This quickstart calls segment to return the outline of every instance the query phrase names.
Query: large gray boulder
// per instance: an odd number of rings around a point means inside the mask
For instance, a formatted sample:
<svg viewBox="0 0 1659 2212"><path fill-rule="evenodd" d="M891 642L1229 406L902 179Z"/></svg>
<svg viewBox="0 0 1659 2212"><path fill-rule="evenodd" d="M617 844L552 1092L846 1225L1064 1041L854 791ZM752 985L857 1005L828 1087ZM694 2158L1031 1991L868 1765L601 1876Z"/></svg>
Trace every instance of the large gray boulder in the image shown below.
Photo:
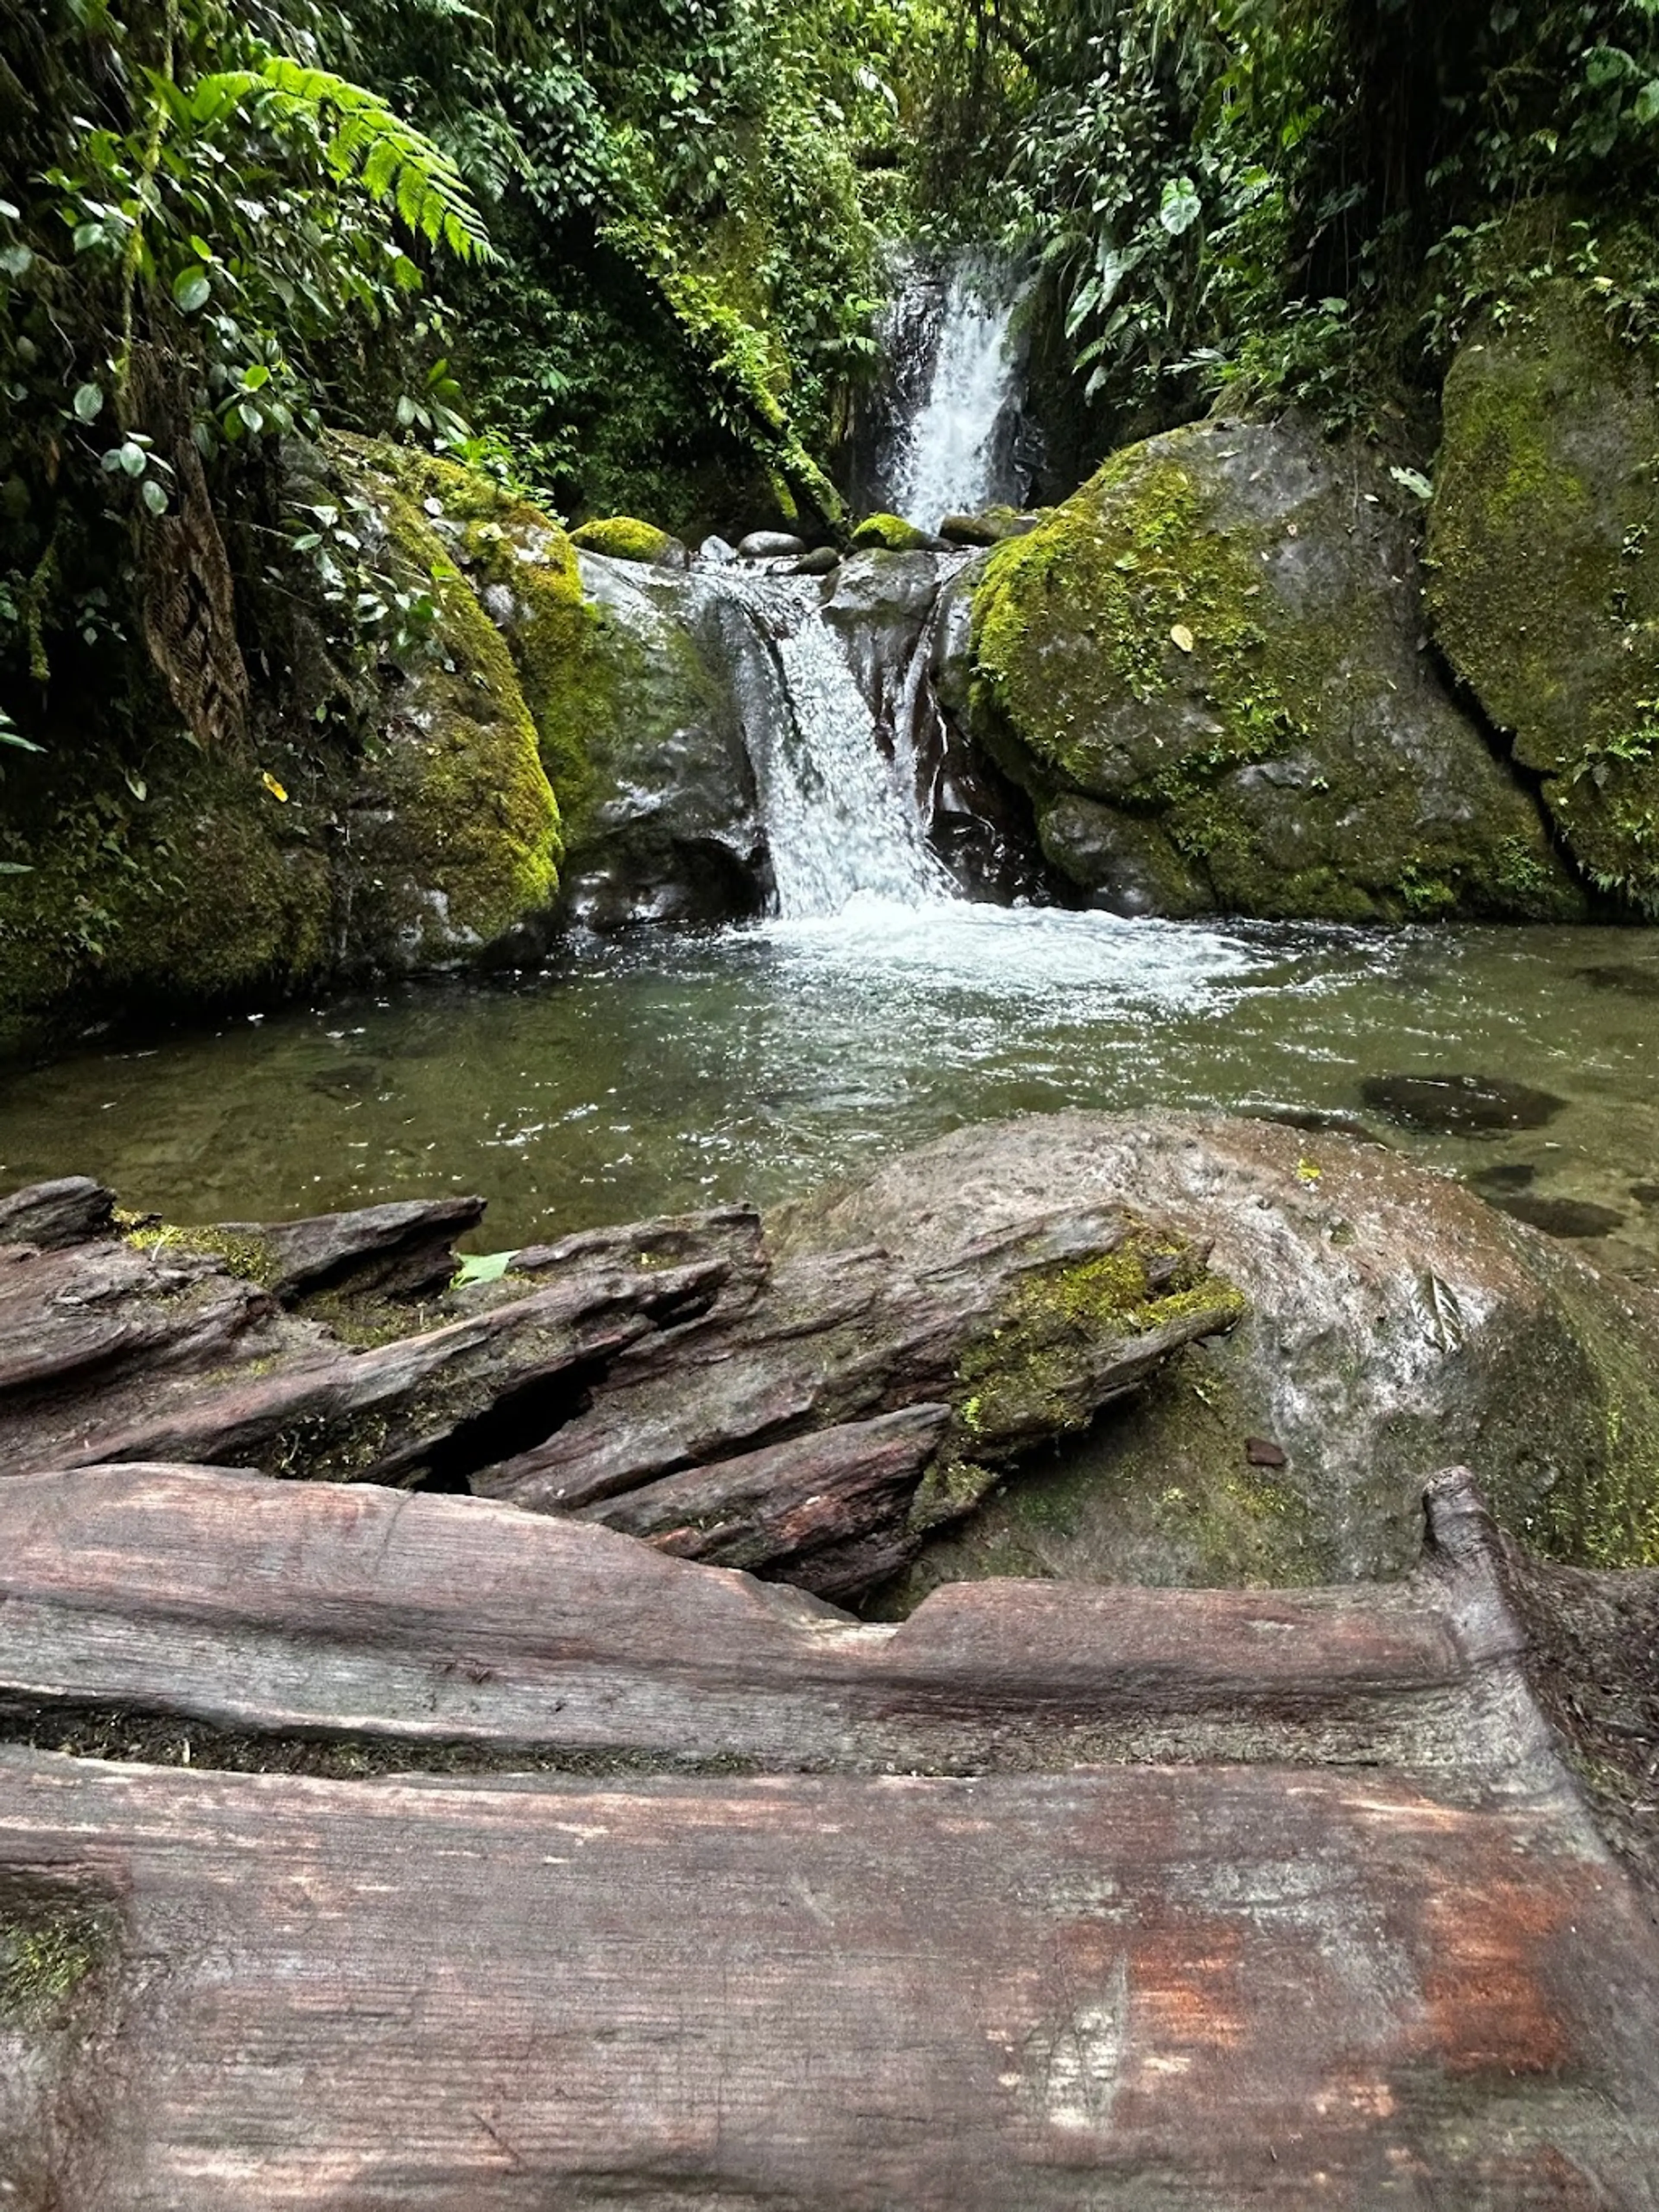
<svg viewBox="0 0 1659 2212"><path fill-rule="evenodd" d="M994 1572L1176 1583L1306 1582L1395 1576L1408 1568L1419 1544L1423 1468L1455 1459L1474 1468L1502 1522L1542 1552L1601 1566L1659 1561L1659 1303L1631 1285L1607 1280L1559 1245L1379 1146L1249 1120L1062 1115L962 1131L895 1161L862 1182L787 1207L771 1229L779 1252L876 1243L920 1267L971 1229L981 1236L1042 1203L1100 1203L1129 1192L1146 1219L1212 1243L1211 1265L1244 1294L1249 1310L1231 1335L1182 1352L1133 1410L1104 1415L1086 1441L1028 1466L961 1531L936 1540L900 1597L903 1606L937 1580Z"/></svg>
<svg viewBox="0 0 1659 2212"><path fill-rule="evenodd" d="M1481 730L1449 696L1426 651L1413 532L1398 488L1364 448L1332 446L1294 418L1275 423L1218 421L1182 429L1124 451L1030 535L991 553L975 599L975 731L1033 793L1048 860L1098 904L1127 913L1230 913L1360 921L1463 915L1565 920L1583 911L1583 893L1552 846L1536 802L1495 757Z"/></svg>

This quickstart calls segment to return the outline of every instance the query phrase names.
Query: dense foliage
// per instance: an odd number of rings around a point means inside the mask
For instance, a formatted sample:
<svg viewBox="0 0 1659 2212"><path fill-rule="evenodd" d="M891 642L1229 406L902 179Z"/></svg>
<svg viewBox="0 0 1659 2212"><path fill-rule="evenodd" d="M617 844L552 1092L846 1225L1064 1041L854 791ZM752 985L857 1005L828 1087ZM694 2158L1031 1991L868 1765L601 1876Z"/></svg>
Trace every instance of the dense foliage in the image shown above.
<svg viewBox="0 0 1659 2212"><path fill-rule="evenodd" d="M1609 238L1626 218L1650 218L1659 172L1659 0L977 0L960 12L929 87L929 182L982 226L989 204L1011 241L1036 251L1052 276L1076 368L1103 402L1103 435L1190 411L1220 386L1290 391L1340 419L1433 385L1446 331L1494 272L1478 251L1482 228L1520 204L1553 198Z"/></svg>
<svg viewBox="0 0 1659 2212"><path fill-rule="evenodd" d="M872 367L885 234L994 234L1047 272L1036 311L1082 433L1078 458L1203 408L1218 391L1292 393L1340 422L1431 408L1447 344L1473 304L1515 275L1489 247L1493 225L1520 204L1548 204L1577 267L1601 279L1626 318L1646 321L1659 95L1659 0L27 0L0 24L0 711L9 743L90 696L131 705L145 665L198 743L234 744L246 712L247 664L281 599L311 599L360 655L420 624L419 594L367 563L348 509L289 454L325 424L439 445L574 515L629 509L673 528L839 513L830 475L850 405Z"/></svg>

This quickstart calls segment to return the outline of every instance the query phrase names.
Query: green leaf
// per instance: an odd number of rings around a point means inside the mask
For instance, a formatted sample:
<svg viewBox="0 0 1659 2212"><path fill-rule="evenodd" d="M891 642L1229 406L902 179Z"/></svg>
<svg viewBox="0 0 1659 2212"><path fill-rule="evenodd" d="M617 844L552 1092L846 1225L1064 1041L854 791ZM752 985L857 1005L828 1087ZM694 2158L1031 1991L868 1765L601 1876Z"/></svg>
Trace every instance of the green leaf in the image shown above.
<svg viewBox="0 0 1659 2212"><path fill-rule="evenodd" d="M160 483L152 478L147 478L141 487L141 496L147 509L154 515L159 517L167 512L168 501L167 493Z"/></svg>
<svg viewBox="0 0 1659 2212"><path fill-rule="evenodd" d="M26 738L8 723L0 726L0 743L27 752L39 754L46 749Z"/></svg>
<svg viewBox="0 0 1659 2212"><path fill-rule="evenodd" d="M0 270L10 276L22 276L33 264L34 257L30 248L20 243L0 250Z"/></svg>
<svg viewBox="0 0 1659 2212"><path fill-rule="evenodd" d="M1164 187L1159 209L1159 220L1164 228L1173 237L1183 235L1199 219L1202 212L1200 198L1191 179L1185 176L1167 180Z"/></svg>
<svg viewBox="0 0 1659 2212"><path fill-rule="evenodd" d="M148 456L143 447L129 438L116 452L118 465L133 478L143 475L148 465Z"/></svg>
<svg viewBox="0 0 1659 2212"><path fill-rule="evenodd" d="M264 428L264 418L260 409L251 401L240 402L235 410L244 427L251 433L256 434Z"/></svg>
<svg viewBox="0 0 1659 2212"><path fill-rule="evenodd" d="M8 875L20 875L35 872L31 865L8 861L0 861L0 874Z"/></svg>
<svg viewBox="0 0 1659 2212"><path fill-rule="evenodd" d="M86 382L77 388L71 401L74 416L84 424L94 421L104 406L105 396L102 387L94 382Z"/></svg>
<svg viewBox="0 0 1659 2212"><path fill-rule="evenodd" d="M175 278L173 289L174 301L185 314L195 313L211 298L211 285L208 277L198 269L185 269Z"/></svg>
<svg viewBox="0 0 1659 2212"><path fill-rule="evenodd" d="M473 1284L493 1283L503 1278L514 1255L511 1250L483 1255L462 1255L460 1267L452 1279L452 1287L459 1288Z"/></svg>

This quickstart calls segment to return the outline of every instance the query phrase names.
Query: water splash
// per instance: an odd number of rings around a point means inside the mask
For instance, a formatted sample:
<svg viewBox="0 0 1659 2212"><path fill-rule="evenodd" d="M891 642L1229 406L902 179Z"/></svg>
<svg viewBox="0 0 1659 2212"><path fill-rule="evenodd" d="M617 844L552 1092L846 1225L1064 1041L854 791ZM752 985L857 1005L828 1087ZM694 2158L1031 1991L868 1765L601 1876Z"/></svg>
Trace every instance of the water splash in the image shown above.
<svg viewBox="0 0 1659 2212"><path fill-rule="evenodd" d="M890 470L892 507L904 516L930 529L951 513L971 513L1018 492L1011 479L1011 447L1018 410L1021 364L1012 325L1022 294L1006 272L993 272L979 256L962 256L950 267L933 313L926 375L920 384L915 411L901 425ZM941 291L938 279L917 271L902 291L895 313L900 322L917 319L919 293L931 300Z"/></svg>

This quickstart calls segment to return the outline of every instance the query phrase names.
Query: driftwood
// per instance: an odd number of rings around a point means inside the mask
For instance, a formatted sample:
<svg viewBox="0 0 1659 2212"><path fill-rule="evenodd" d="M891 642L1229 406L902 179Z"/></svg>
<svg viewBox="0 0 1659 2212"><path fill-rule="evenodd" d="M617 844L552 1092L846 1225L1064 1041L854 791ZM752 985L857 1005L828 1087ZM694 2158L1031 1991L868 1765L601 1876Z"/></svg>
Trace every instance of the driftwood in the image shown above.
<svg viewBox="0 0 1659 2212"><path fill-rule="evenodd" d="M1014 1583L941 1590L901 1627L866 1627L794 1593L653 1553L610 1530L454 1499L131 1466L0 1484L0 1673L13 1746L0 1751L0 2176L5 2203L63 2212L596 2212L602 2206L1070 2212L1080 2205L1650 2207L1659 2160L1659 1942L1641 1893L1604 1848L1527 1685L1528 1637L1505 1589L1515 1568L1462 1479L1434 1486L1425 1563L1406 1584L1289 1593L1091 1589ZM99 1730L147 1765L55 1753ZM358 1781L292 1770L360 1758Z"/></svg>
<svg viewBox="0 0 1659 2212"><path fill-rule="evenodd" d="M100 1237L62 1249L0 1249L0 1463L9 1473L132 1461L244 1466L270 1475L466 1491L541 1511L587 1513L681 1554L780 1576L837 1599L866 1591L904 1565L930 1528L968 1511L1013 1459L1140 1386L1182 1345L1231 1326L1238 1304L1188 1240L1154 1234L1116 1205L1030 1215L926 1267L904 1267L875 1249L771 1261L758 1216L739 1210L592 1233L518 1255L507 1281L458 1301L459 1318L399 1313L453 1273L453 1237L477 1221L478 1201L464 1200L283 1224ZM383 1342L347 1342L326 1323L325 1295L349 1296L356 1324L379 1316ZM40 1194L15 1202L24 1220L50 1214Z"/></svg>

